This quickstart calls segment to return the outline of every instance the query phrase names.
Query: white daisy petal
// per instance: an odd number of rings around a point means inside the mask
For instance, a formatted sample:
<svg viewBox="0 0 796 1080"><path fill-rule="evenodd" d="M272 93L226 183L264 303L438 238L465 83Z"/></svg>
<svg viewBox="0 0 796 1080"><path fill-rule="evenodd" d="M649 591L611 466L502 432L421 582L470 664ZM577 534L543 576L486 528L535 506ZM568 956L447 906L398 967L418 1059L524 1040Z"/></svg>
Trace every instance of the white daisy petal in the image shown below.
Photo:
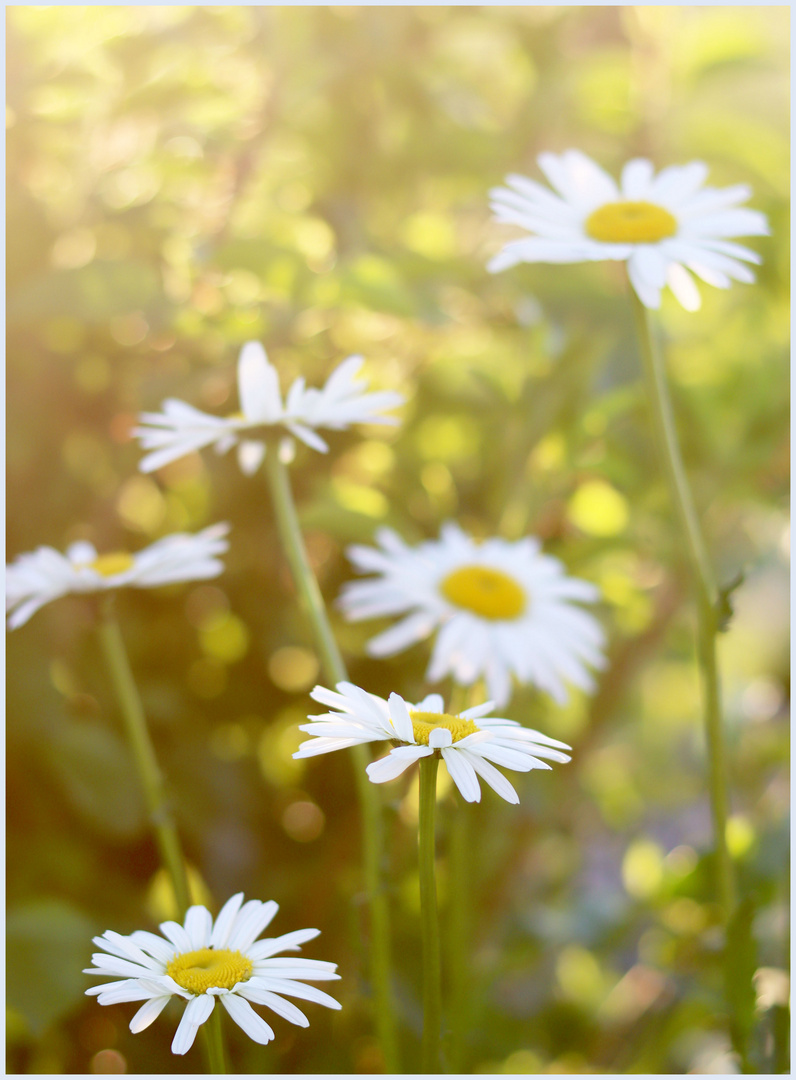
<svg viewBox="0 0 796 1080"><path fill-rule="evenodd" d="M95 965L94 969L84 969L86 973L97 974L104 974L134 978L145 978L151 975L153 970L149 967L137 964L127 960L105 954L92 954L92 961Z"/></svg>
<svg viewBox="0 0 796 1080"><path fill-rule="evenodd" d="M89 988L85 994L96 995L100 1004L105 1005L123 1003L135 1001L148 1000L154 996L151 992L143 987L139 979L127 979L122 981Z"/></svg>
<svg viewBox="0 0 796 1080"><path fill-rule="evenodd" d="M266 454L266 447L264 443L258 441L246 440L239 444L237 453L239 466L245 475L250 476L254 474L259 468Z"/></svg>
<svg viewBox="0 0 796 1080"><path fill-rule="evenodd" d="M430 694L416 705L417 711L424 712L433 712L442 713L444 710L444 704L442 696L438 694ZM492 705L491 701L485 711L490 711ZM471 716L470 711L466 715ZM477 708L485 708L482 706ZM464 713L459 714L464 716Z"/></svg>
<svg viewBox="0 0 796 1080"><path fill-rule="evenodd" d="M95 593L125 587L149 588L164 584L202 580L217 576L223 572L224 566L219 557L228 550L226 535L230 526L221 522L196 534L178 533L162 538L133 555L121 552L97 556L92 545L81 543L70 545L68 558L45 546L20 556L6 570L6 609L11 612L8 622L10 630L23 625L41 606L64 595Z"/></svg>
<svg viewBox="0 0 796 1080"><path fill-rule="evenodd" d="M261 436L263 427L275 427L285 436L280 443L280 459L286 463L292 458L293 436L315 451L326 453L329 447L316 429L344 430L359 423L395 424L398 418L384 414L403 403L403 396L392 391L368 393L366 380L355 377L363 362L362 357L350 357L338 366L321 389L307 387L302 376L289 388L284 406L277 373L260 342L250 341L242 347L238 362L238 389L241 413L223 417L206 414L184 402L169 398L163 404L161 413L146 412L140 415L141 424L132 431L148 454L140 462L140 471L151 472L196 451L211 447L221 455L238 443L238 464L245 475L253 475L261 464L267 448L261 438L245 438L246 431Z"/></svg>
<svg viewBox="0 0 796 1080"><path fill-rule="evenodd" d="M256 977L265 976L293 979L309 979L322 981L339 979L340 977L336 972L336 964L324 961L318 961L303 957L275 957L256 962L254 968Z"/></svg>
<svg viewBox="0 0 796 1080"><path fill-rule="evenodd" d="M434 630L434 620L425 612L412 614L388 630L382 633L368 642L367 649L369 655L376 657L387 657L402 651L408 646L426 638ZM359 614L358 618L365 617Z"/></svg>
<svg viewBox="0 0 796 1080"><path fill-rule="evenodd" d="M135 1034L145 1030L158 1017L170 1000L172 995L168 994L163 996L149 999L136 1013L130 1022L129 1027L131 1032Z"/></svg>
<svg viewBox="0 0 796 1080"><path fill-rule="evenodd" d="M277 372L268 360L265 350L259 342L249 341L242 347L238 363L238 385L240 405L246 419L253 424L262 423L273 423L281 418L283 412Z"/></svg>
<svg viewBox="0 0 796 1080"><path fill-rule="evenodd" d="M580 207L598 205L603 202L615 201L620 194L612 178L585 155L575 150L570 150L559 156L549 153L540 154L537 159L540 167L553 185L567 202Z"/></svg>
<svg viewBox="0 0 796 1080"><path fill-rule="evenodd" d="M511 783L495 768L485 759L473 752L469 752L465 750L462 754L472 767L500 797L512 804L519 804L519 796Z"/></svg>
<svg viewBox="0 0 796 1080"><path fill-rule="evenodd" d="M490 698L501 706L509 700L513 677L522 683L534 682L560 700L567 698L562 678L586 689L590 684L586 666L602 667L604 634L594 618L569 601L591 603L599 598L599 590L591 583L566 577L561 562L541 552L539 543L531 538L511 543L492 538L478 544L449 522L442 528L439 540L428 540L411 549L391 532L378 534L379 547L371 558L363 545L348 553L357 567L378 576L346 584L337 602L347 617L358 620L377 609L403 616L402 620L367 644L370 654L393 653L400 645L413 643L422 633L437 632L426 677L432 683L450 675L456 683L466 686L485 678ZM493 613L494 594L489 592L498 584L503 596ZM653 252L656 271L666 266ZM409 741L407 724L398 736Z"/></svg>
<svg viewBox="0 0 796 1080"><path fill-rule="evenodd" d="M303 442L309 447L321 453L328 453L329 447L325 440L318 435L311 427L293 421L289 421L286 426L299 440Z"/></svg>
<svg viewBox="0 0 796 1080"><path fill-rule="evenodd" d="M398 695L393 693L389 697L388 702L390 713L390 717L397 736L401 741L412 743L415 741L412 731L412 724L406 704L402 698Z"/></svg>
<svg viewBox="0 0 796 1080"><path fill-rule="evenodd" d="M489 272L499 272L522 262L572 263L609 259L626 261L632 286L644 305L654 309L660 307L661 289L668 285L687 311L699 307L699 294L684 266L712 285L728 287L731 280L750 282L755 279L748 270L738 269L737 260L759 262L757 254L728 241L731 237L765 235L770 231L764 214L739 205L751 196L750 188L742 184L719 190L704 186L709 171L703 161L665 168L655 176L652 164L644 159L629 160L622 169L621 194L611 177L580 151L570 150L561 155L541 154L537 161L556 193L520 175L507 176L508 187L490 190L490 203L497 222L522 228L532 236L508 241L488 263ZM682 241L692 247L689 258L676 257L673 247ZM710 259L712 253L731 261L722 265Z"/></svg>
<svg viewBox="0 0 796 1080"><path fill-rule="evenodd" d="M673 293L684 309L691 312L699 310L701 303L701 297L699 291L690 274L681 264L674 263L669 266L667 274L667 282Z"/></svg>
<svg viewBox="0 0 796 1080"><path fill-rule="evenodd" d="M173 958L175 951L173 945L162 938L148 931L135 931L130 937L142 950L148 953L161 964L166 964Z"/></svg>
<svg viewBox="0 0 796 1080"><path fill-rule="evenodd" d="M411 747L399 747L394 749L385 757L369 764L365 769L372 783L382 783L394 779L401 774L416 761L423 757L431 755L434 750L424 746Z"/></svg>
<svg viewBox="0 0 796 1080"><path fill-rule="evenodd" d="M288 933L276 938L263 940L249 947L247 954L251 960L260 960L286 950L296 949L306 942L315 938L320 934L319 930L309 928Z"/></svg>
<svg viewBox="0 0 796 1080"><path fill-rule="evenodd" d="M644 200L648 198L650 185L653 175L653 165L648 159L633 159L623 167L621 182L622 194L626 200Z"/></svg>
<svg viewBox="0 0 796 1080"><path fill-rule="evenodd" d="M186 932L191 940L191 947L195 950L203 949L208 946L212 927L212 918L209 911L203 905L194 905L188 909L185 918L184 925Z"/></svg>
<svg viewBox="0 0 796 1080"><path fill-rule="evenodd" d="M242 984L237 992L239 996L251 1002L269 1007L271 1010L297 1026L308 1027L309 1021L303 1012L295 1005L270 991Z"/></svg>
<svg viewBox="0 0 796 1080"><path fill-rule="evenodd" d="M243 901L244 894L241 892L234 895L224 904L215 920L209 942L210 946L217 949L226 947L228 939Z"/></svg>
<svg viewBox="0 0 796 1080"><path fill-rule="evenodd" d="M341 1009L342 1007L337 1001L328 994L312 986L305 985L287 978L271 977L257 977L257 984L279 994L313 1002L334 1009Z"/></svg>
<svg viewBox="0 0 796 1080"><path fill-rule="evenodd" d="M272 921L278 910L278 904L273 901L269 901L247 911L248 904L241 911L229 939L228 946L229 950L246 950L260 934Z"/></svg>
<svg viewBox="0 0 796 1080"><path fill-rule="evenodd" d="M428 741L428 747L435 750L444 748L452 745L453 739L451 731L445 728L438 728L429 732Z"/></svg>
<svg viewBox="0 0 796 1080"><path fill-rule="evenodd" d="M260 1044L266 1044L274 1038L274 1033L271 1027L259 1016L245 999L233 994L221 996L221 1002L237 1025L254 1041Z"/></svg>
<svg viewBox="0 0 796 1080"><path fill-rule="evenodd" d="M208 1019L213 1010L215 1002L214 996L203 994L191 999L188 1003L179 1024L171 1045L172 1052L176 1055L184 1055L194 1043L199 1026Z"/></svg>
<svg viewBox="0 0 796 1080"><path fill-rule="evenodd" d="M632 254L628 262L628 273L632 286L642 302L648 309L657 310L660 306L661 300L660 287L648 281L642 271L642 267Z"/></svg>
<svg viewBox="0 0 796 1080"><path fill-rule="evenodd" d="M176 950L181 953L192 951L193 947L190 936L183 926L173 921L169 920L160 924L159 928L165 937L174 945Z"/></svg>
<svg viewBox="0 0 796 1080"><path fill-rule="evenodd" d="M481 792L477 777L472 765L463 754L451 747L441 749L441 753L451 777L465 800L469 802L480 802Z"/></svg>
<svg viewBox="0 0 796 1080"><path fill-rule="evenodd" d="M339 1009L335 999L298 980L321 981L339 979L335 964L302 957L275 957L282 950L295 950L318 935L318 929L306 928L254 943L257 936L279 910L275 901L242 903L244 894L238 893L225 903L214 923L207 909L198 904L188 909L183 926L170 920L161 924L164 939L144 930L125 937L109 930L95 941L111 952L93 954L94 968L86 969L90 974L127 975L131 977L89 988L85 993L96 997L100 1006L144 1001L129 1023L134 1034L142 1031L157 1019L170 999L176 996L188 1001L172 1041L172 1053L183 1055L191 1049L199 1027L211 1016L217 996L238 1025L257 1043L269 1042L275 1035L268 1024L251 1008L250 1001L269 1007L292 1023L305 1027L310 1023L302 1011L284 998L285 994Z"/></svg>
<svg viewBox="0 0 796 1080"><path fill-rule="evenodd" d="M146 967L150 967L154 963L150 956L146 955L138 945L130 938L112 931L106 931L104 935L96 937L93 940L99 947L116 956L133 961Z"/></svg>

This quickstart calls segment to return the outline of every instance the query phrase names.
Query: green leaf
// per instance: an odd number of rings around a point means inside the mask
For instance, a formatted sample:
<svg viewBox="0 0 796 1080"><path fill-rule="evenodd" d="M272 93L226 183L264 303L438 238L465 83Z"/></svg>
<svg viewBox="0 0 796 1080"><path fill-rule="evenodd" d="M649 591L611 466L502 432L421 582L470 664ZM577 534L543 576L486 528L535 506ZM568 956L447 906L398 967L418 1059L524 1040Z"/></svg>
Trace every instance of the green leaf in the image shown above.
<svg viewBox="0 0 796 1080"><path fill-rule="evenodd" d="M84 913L64 901L53 899L42 899L10 912L7 919L7 1000L9 1005L24 1016L34 1034L39 1035L54 1021L59 1019L79 1004L87 985L82 969L89 965L92 948L91 938L96 928Z"/></svg>

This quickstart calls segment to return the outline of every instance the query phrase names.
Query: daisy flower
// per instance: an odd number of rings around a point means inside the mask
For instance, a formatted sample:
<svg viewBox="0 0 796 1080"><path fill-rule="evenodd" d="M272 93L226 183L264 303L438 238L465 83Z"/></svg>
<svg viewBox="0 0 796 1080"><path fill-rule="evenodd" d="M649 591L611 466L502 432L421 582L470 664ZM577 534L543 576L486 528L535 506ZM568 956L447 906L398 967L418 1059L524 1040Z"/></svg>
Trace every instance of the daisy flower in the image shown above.
<svg viewBox="0 0 796 1080"><path fill-rule="evenodd" d="M228 524L219 523L196 534L177 533L163 538L135 554L120 551L99 555L92 544L82 541L70 545L65 555L48 546L42 546L31 552L20 555L6 570L6 611L11 613L8 622L10 630L23 625L40 607L64 595L100 592L126 587L148 588L170 583L209 579L217 576L225 569L218 556L226 552Z"/></svg>
<svg viewBox="0 0 796 1080"><path fill-rule="evenodd" d="M758 254L728 239L737 236L768 235L769 229L763 213L736 205L750 198L750 188L743 184L721 189L703 187L709 170L702 161L665 168L655 176L652 164L646 159L632 159L623 168L620 185L587 156L574 149L559 155L542 153L537 162L556 192L520 175L507 176L508 187L491 190L492 207L499 222L517 225L536 235L508 242L487 266L493 273L523 262L568 263L608 259L626 261L630 280L644 306L658 309L661 290L667 283L682 306L691 312L700 308L700 295L689 270L708 284L727 289L733 280L754 282L754 275L744 263L760 263Z"/></svg>
<svg viewBox="0 0 796 1080"><path fill-rule="evenodd" d="M445 714L442 696L430 694L415 706L393 692L387 701L350 683L337 683L337 693L317 685L311 693L312 698L337 710L308 718L314 722L299 728L315 737L302 743L293 758L305 758L362 743L389 740L395 745L388 755L366 766L372 783L382 783L396 778L415 762L434 753L442 758L453 780L466 802L479 802L481 797L478 775L501 797L512 804L520 802L515 789L491 762L523 773L535 768L550 769L544 758L563 763L569 761L568 746L508 719L487 716L495 705L490 701L455 715Z"/></svg>
<svg viewBox="0 0 796 1080"><path fill-rule="evenodd" d="M134 1034L144 1030L156 1019L173 995L188 1001L171 1045L172 1053L183 1055L191 1048L199 1028L210 1016L218 999L239 1027L257 1043L265 1044L275 1037L272 1029L249 1004L263 1005L294 1024L304 1027L310 1026L305 1014L282 995L302 999L336 1009L342 1008L334 998L312 986L304 986L303 980L320 981L338 979L335 963L275 955L285 950L294 951L321 932L316 929L297 930L279 937L256 940L278 911L276 902L251 900L243 904L243 892L229 899L214 921L206 907L197 904L187 911L183 925L170 920L159 925L163 937L144 930L125 936L110 930L92 940L105 951L93 954L90 975L116 976L120 980L89 988L85 993L98 996L99 1005L144 1001L128 1026Z"/></svg>
<svg viewBox="0 0 796 1080"><path fill-rule="evenodd" d="M344 584L338 603L349 620L357 620L408 613L404 619L367 643L368 654L378 657L391 656L439 629L426 677L433 683L450 674L459 685L470 685L484 676L489 697L501 707L510 699L512 673L520 683L534 683L562 704L567 698L564 680L588 692L595 686L584 664L602 668L604 633L595 619L569 601L594 602L600 595L595 585L565 576L563 565L553 557L541 553L539 540L529 537L513 543L495 537L477 543L452 522L442 527L440 538L408 547L394 531L384 528L375 533L379 549L354 544L347 555L358 571L376 573L379 577Z"/></svg>
<svg viewBox="0 0 796 1080"><path fill-rule="evenodd" d="M283 404L276 370L270 363L262 345L252 341L242 346L237 370L240 412L226 417L212 416L176 399L164 400L162 413L142 413L140 419L144 423L133 431L144 449L152 451L140 463L141 472L151 472L194 451L211 445L221 454L237 444L239 465L244 473L251 476L259 467L267 449L261 439L247 437L247 433L263 433L266 428L283 428L315 450L326 453L329 447L315 429L344 430L354 423L395 424L398 419L380 414L403 403L403 396L395 392L365 393L366 381L355 378L364 361L361 356L352 356L343 361L331 375L322 389L306 388L303 377L294 381Z"/></svg>

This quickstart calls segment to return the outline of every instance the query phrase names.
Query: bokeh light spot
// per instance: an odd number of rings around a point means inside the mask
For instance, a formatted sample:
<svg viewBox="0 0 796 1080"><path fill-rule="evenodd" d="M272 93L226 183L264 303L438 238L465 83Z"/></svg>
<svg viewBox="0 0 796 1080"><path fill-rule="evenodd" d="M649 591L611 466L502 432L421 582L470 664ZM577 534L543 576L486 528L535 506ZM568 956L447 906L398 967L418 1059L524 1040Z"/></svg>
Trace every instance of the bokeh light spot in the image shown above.
<svg viewBox="0 0 796 1080"><path fill-rule="evenodd" d="M99 1051L91 1058L90 1065L90 1072L93 1074L123 1074L127 1072L127 1061L124 1055L118 1051L113 1049L104 1049Z"/></svg>
<svg viewBox="0 0 796 1080"><path fill-rule="evenodd" d="M582 531L592 536L605 537L615 536L625 529L629 520L629 509L626 499L613 487L603 480L593 480L582 484L569 501L568 514L571 521Z"/></svg>
<svg viewBox="0 0 796 1080"><path fill-rule="evenodd" d="M627 892L636 899L648 899L659 890L663 881L663 851L657 843L644 839L633 842L626 851L622 864L622 879Z"/></svg>
<svg viewBox="0 0 796 1080"><path fill-rule="evenodd" d="M756 838L754 828L747 817L737 813L729 818L726 825L726 841L730 854L735 858L741 858L751 849Z"/></svg>
<svg viewBox="0 0 796 1080"><path fill-rule="evenodd" d="M581 946L572 944L565 947L561 952L556 963L556 975L559 985L565 996L576 1002L593 1007L605 994L605 985L598 961L593 954Z"/></svg>
<svg viewBox="0 0 796 1080"><path fill-rule="evenodd" d="M200 646L208 657L226 664L234 664L243 658L249 650L250 633L243 621L231 612L227 612L207 621L199 631Z"/></svg>
<svg viewBox="0 0 796 1080"><path fill-rule="evenodd" d="M89 264L96 254L97 244L94 232L86 228L77 228L61 234L54 243L51 251L50 260L52 266L57 269L76 269Z"/></svg>
<svg viewBox="0 0 796 1080"><path fill-rule="evenodd" d="M307 709L291 707L282 711L276 720L270 723L263 731L257 747L257 755L261 770L265 778L277 788L287 784L296 783L303 773L305 766L304 759L295 760L292 756L307 735L299 730L299 725L307 722Z"/></svg>
<svg viewBox="0 0 796 1080"><path fill-rule="evenodd" d="M288 805L282 814L281 821L282 826L287 835L298 842L305 843L317 839L323 831L325 826L325 816L322 811L315 803L305 800L296 800Z"/></svg>
<svg viewBox="0 0 796 1080"><path fill-rule="evenodd" d="M150 535L155 533L166 517L166 502L160 488L147 476L133 476L122 485L117 500L117 508L120 516L127 527L133 530Z"/></svg>
<svg viewBox="0 0 796 1080"><path fill-rule="evenodd" d="M300 692L310 688L318 677L319 667L317 659L313 652L305 648L296 646L286 646L276 650L268 659L268 671L272 680L280 689L290 693Z"/></svg>

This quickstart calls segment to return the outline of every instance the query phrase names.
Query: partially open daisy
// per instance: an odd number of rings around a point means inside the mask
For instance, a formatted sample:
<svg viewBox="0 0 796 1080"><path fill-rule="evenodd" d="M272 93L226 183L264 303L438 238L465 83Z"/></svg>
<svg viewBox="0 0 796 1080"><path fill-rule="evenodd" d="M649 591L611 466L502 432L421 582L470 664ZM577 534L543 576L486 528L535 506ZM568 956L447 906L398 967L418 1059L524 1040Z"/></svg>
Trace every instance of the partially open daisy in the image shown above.
<svg viewBox="0 0 796 1080"><path fill-rule="evenodd" d="M151 472L193 451L212 446L221 454L237 444L239 465L246 475L254 474L262 462L266 448L262 439L250 437L269 428L289 432L315 450L326 453L329 448L316 429L344 430L354 423L396 424L396 418L381 414L403 403L403 397L396 392L365 393L366 381L355 378L364 361L361 356L351 356L340 364L321 389L306 388L302 377L291 386L283 405L276 369L269 362L263 346L257 342L248 342L242 347L238 364L238 386L241 411L224 418L205 413L179 400L169 399L163 402L163 413L141 413L142 426L133 429L144 449L152 451L139 463L142 472Z"/></svg>
<svg viewBox="0 0 796 1080"><path fill-rule="evenodd" d="M126 587L148 588L171 583L209 579L217 576L225 569L218 556L226 552L228 524L222 522L195 534L176 533L163 538L134 554L120 551L99 555L92 544L82 541L70 545L65 555L46 545L19 556L6 570L6 611L11 613L8 622L10 630L23 625L40 607L64 595L100 592Z"/></svg>
<svg viewBox="0 0 796 1080"><path fill-rule="evenodd" d="M309 717L313 722L299 728L315 737L302 743L293 758L305 758L363 743L388 740L395 746L388 755L366 766L371 782L381 783L394 779L421 758L436 754L442 758L455 784L466 801L479 802L481 794L478 775L499 795L511 804L520 802L515 789L491 762L523 773L535 768L550 769L545 759L563 763L570 761L567 745L507 719L487 716L495 706L491 701L454 715L445 712L442 696L433 693L414 706L393 692L387 701L350 683L337 683L337 693L322 687L315 687L310 697L338 711Z"/></svg>
<svg viewBox="0 0 796 1080"><path fill-rule="evenodd" d="M513 543L494 537L479 544L468 536L452 522L442 527L440 538L409 547L390 528L377 531L378 549L356 544L348 549L348 557L359 571L377 573L379 577L345 584L338 602L348 619L357 620L408 613L406 618L373 639L366 646L371 656L390 656L439 630L426 677L433 683L450 674L459 685L470 685L484 676L489 697L501 707L510 698L512 673L520 683L534 683L562 703L567 697L564 681L590 692L594 681L584 665L603 668L603 631L595 619L570 601L594 602L600 595L595 585L565 576L563 565L553 557L541 553L538 540L528 537Z"/></svg>
<svg viewBox="0 0 796 1080"><path fill-rule="evenodd" d="M121 980L89 988L85 993L98 996L99 1005L138 1001L144 1002L129 1024L134 1034L150 1026L174 995L188 1001L170 1048L176 1054L185 1054L194 1042L199 1027L209 1018L218 999L243 1032L262 1045L274 1038L274 1031L249 1004L263 1005L297 1026L310 1026L306 1016L284 995L339 1009L341 1005L329 995L303 982L339 979L335 963L275 955L284 951L294 951L321 932L316 929L305 929L256 941L279 909L274 901L251 900L243 904L243 892L229 899L214 921L208 909L200 905L189 908L183 925L169 920L159 926L164 937L143 930L127 936L108 931L92 940L105 951L94 954L87 974L115 976Z"/></svg>
<svg viewBox="0 0 796 1080"><path fill-rule="evenodd" d="M624 166L620 185L585 154L570 149L559 156L544 152L537 160L556 193L521 175L508 175L508 188L495 188L490 192L497 221L528 229L534 236L509 242L488 264L489 271L500 271L521 262L567 263L608 259L626 261L632 285L646 308L659 308L661 290L667 284L687 311L700 307L700 295L689 270L707 283L727 289L733 280L754 282L754 275L744 263L760 263L757 253L730 241L730 237L769 234L765 215L737 205L749 199L751 190L742 184L722 189L703 187L709 169L701 161L666 168L656 175L649 160L633 159Z"/></svg>

